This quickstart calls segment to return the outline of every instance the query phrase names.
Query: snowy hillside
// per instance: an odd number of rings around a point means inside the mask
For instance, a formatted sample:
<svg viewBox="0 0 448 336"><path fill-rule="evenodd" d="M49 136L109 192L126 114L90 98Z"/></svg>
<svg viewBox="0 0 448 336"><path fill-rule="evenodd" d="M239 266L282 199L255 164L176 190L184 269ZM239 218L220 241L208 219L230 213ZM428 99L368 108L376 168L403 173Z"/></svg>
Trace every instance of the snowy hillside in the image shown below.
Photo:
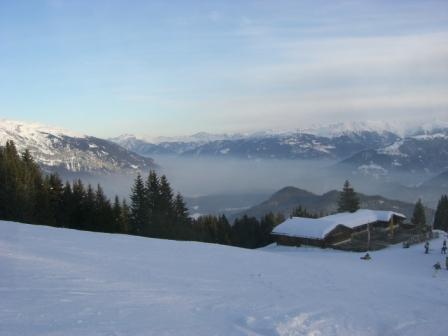
<svg viewBox="0 0 448 336"><path fill-rule="evenodd" d="M448 313L448 271L442 270L433 278L431 266L437 261L442 259L439 253L440 240L431 244L435 250L429 255L422 254L423 246L414 246L409 249L397 247L373 253L372 261L362 261L359 254L316 249L269 247L262 250L248 250L200 243L167 241L126 236L94 233L27 225L0 221L0 288L2 292L0 303L0 335L6 335L258 335L445 335L448 325L446 317Z"/></svg>
<svg viewBox="0 0 448 336"><path fill-rule="evenodd" d="M32 155L41 166L47 171L95 173L132 173L138 171L144 171L149 169L155 165L152 159L142 157L112 142L94 137L74 133L57 128L53 128L34 123L27 123L9 120L0 120L0 145L4 145L7 140L13 140L20 152L29 149Z"/></svg>

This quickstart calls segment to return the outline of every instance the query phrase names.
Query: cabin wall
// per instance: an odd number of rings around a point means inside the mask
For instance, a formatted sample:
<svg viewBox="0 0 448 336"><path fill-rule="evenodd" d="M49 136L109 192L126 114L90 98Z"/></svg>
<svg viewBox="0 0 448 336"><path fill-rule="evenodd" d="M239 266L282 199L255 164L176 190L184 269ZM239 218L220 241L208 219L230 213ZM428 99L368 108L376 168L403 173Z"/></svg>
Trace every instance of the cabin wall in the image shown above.
<svg viewBox="0 0 448 336"><path fill-rule="evenodd" d="M334 230L329 233L325 239L325 244L330 245L351 239L352 233L353 235L353 230L348 228L341 225L338 225Z"/></svg>
<svg viewBox="0 0 448 336"><path fill-rule="evenodd" d="M324 241L319 239L314 239L298 237L292 237L280 235L273 235L273 238L275 242L279 245L290 246L296 246L307 245L321 247L325 247L326 245Z"/></svg>

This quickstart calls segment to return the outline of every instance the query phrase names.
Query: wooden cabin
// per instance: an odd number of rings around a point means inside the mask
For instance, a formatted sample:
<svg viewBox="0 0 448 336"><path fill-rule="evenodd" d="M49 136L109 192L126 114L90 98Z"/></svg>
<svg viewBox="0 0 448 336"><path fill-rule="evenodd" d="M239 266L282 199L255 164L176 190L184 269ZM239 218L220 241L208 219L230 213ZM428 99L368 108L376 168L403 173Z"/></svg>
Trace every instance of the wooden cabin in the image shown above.
<svg viewBox="0 0 448 336"><path fill-rule="evenodd" d="M310 218L294 217L288 219L274 228L272 235L277 244L292 246L308 245L320 247L328 247L351 239L352 234L366 231L369 226L371 230L378 229L392 229L402 223L406 217L402 214L390 211L386 211L363 209L351 213L345 212L315 219Z"/></svg>

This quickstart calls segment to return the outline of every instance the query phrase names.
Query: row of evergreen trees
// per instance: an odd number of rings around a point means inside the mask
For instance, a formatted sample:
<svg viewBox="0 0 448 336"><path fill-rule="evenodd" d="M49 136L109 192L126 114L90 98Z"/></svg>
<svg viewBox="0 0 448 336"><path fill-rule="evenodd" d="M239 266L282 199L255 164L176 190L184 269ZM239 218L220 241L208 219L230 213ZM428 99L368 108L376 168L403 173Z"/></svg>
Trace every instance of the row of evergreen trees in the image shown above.
<svg viewBox="0 0 448 336"><path fill-rule="evenodd" d="M182 196L174 193L165 175L159 177L154 170L150 172L146 180L138 175L131 190L130 205L116 196L113 203L106 197L100 185L94 189L90 184L86 186L79 180L63 183L57 174L44 175L28 151L19 154L13 142L9 140L4 147L0 147L0 219L93 231L130 234L151 237L185 240L191 240L253 248L261 247L272 242L270 234L275 225L285 220L282 216L267 215L260 220L245 216L230 224L225 216L205 216L194 219L190 218Z"/></svg>
<svg viewBox="0 0 448 336"><path fill-rule="evenodd" d="M249 217L245 215L243 217L235 219L232 226L224 215L218 216L202 216L192 221L192 231L194 235L194 240L213 243L237 246L247 248L256 248L268 245L273 242L272 238L270 233L274 227L285 220L284 216L280 214L275 215L270 212L259 220L254 217Z"/></svg>
<svg viewBox="0 0 448 336"><path fill-rule="evenodd" d="M76 180L72 184L67 182L64 184L57 174L43 174L27 149L21 156L12 141L8 141L4 147L0 147L0 219L8 220L85 230L108 232L118 232L129 233L129 210L125 201L121 201L116 197L113 205L105 195L100 185L94 189L91 185L85 186L81 180Z"/></svg>

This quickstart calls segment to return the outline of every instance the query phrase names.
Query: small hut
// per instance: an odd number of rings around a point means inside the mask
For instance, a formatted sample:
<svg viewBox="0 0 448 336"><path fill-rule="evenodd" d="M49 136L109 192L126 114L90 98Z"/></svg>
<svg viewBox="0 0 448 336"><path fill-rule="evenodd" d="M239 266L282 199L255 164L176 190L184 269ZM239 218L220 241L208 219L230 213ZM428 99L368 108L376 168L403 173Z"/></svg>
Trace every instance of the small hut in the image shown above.
<svg viewBox="0 0 448 336"><path fill-rule="evenodd" d="M389 229L398 226L406 217L402 214L391 211L361 209L353 213L345 212L315 219L310 218L294 217L288 219L274 228L272 232L275 241L280 245L298 246L302 245L309 245L321 247L326 247L341 243L351 239L352 234L361 232L376 228Z"/></svg>

